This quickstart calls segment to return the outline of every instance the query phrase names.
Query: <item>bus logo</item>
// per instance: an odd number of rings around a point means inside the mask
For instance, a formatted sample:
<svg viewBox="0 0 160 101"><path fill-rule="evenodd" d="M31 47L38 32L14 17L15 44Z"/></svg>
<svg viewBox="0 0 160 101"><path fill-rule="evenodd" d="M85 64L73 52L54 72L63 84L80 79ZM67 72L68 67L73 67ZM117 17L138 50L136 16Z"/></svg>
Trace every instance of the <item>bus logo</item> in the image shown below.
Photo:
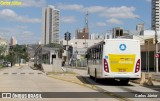
<svg viewBox="0 0 160 101"><path fill-rule="evenodd" d="M121 51L125 51L126 49L126 45L124 44L120 44L119 48L120 48Z"/></svg>

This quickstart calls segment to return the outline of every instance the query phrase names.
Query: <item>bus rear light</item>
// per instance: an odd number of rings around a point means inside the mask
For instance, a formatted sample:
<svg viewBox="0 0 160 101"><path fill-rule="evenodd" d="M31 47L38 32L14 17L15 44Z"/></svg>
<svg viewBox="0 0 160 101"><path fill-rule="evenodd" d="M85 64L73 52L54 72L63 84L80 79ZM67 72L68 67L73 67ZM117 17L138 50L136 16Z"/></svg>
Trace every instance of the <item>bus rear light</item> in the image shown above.
<svg viewBox="0 0 160 101"><path fill-rule="evenodd" d="M108 63L106 59L104 59L104 70L105 72L109 72L109 70Z"/></svg>
<svg viewBox="0 0 160 101"><path fill-rule="evenodd" d="M139 58L136 64L135 71L136 74L140 69L140 60Z"/></svg>

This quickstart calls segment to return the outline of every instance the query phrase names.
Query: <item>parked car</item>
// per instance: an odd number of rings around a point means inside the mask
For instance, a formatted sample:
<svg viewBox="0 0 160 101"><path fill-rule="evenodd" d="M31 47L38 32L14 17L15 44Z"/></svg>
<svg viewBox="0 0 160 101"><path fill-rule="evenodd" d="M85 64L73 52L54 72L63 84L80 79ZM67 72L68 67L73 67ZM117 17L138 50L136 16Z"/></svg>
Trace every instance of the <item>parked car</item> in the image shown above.
<svg viewBox="0 0 160 101"><path fill-rule="evenodd" d="M11 62L7 62L9 68L10 66L11 68Z"/></svg>
<svg viewBox="0 0 160 101"><path fill-rule="evenodd" d="M3 66L6 67L11 67L11 62L9 62L5 61L4 63L3 61Z"/></svg>

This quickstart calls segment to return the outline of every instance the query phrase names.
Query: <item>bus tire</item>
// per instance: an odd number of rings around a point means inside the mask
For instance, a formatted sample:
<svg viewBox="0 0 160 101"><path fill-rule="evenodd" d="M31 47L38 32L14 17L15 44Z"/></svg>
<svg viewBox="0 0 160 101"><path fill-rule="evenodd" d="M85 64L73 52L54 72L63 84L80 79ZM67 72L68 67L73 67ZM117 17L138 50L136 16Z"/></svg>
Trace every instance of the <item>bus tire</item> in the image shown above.
<svg viewBox="0 0 160 101"><path fill-rule="evenodd" d="M89 75L90 79L93 79L93 76L90 75L90 77Z"/></svg>
<svg viewBox="0 0 160 101"><path fill-rule="evenodd" d="M97 82L98 81L97 76L97 70L95 68L95 74L94 81Z"/></svg>

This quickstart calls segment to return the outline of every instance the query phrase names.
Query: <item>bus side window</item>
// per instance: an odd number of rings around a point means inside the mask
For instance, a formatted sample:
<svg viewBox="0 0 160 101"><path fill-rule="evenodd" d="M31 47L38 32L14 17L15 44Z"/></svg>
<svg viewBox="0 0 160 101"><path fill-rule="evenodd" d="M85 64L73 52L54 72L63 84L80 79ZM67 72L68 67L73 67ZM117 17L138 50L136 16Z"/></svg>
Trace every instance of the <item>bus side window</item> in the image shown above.
<svg viewBox="0 0 160 101"><path fill-rule="evenodd" d="M85 56L85 59L86 57L88 61L90 58L90 53L87 53Z"/></svg>
<svg viewBox="0 0 160 101"><path fill-rule="evenodd" d="M100 61L101 57L100 59L101 55L101 45L99 45L98 48L98 55L97 64L100 64Z"/></svg>
<svg viewBox="0 0 160 101"><path fill-rule="evenodd" d="M91 64L93 64L93 49L91 49Z"/></svg>
<svg viewBox="0 0 160 101"><path fill-rule="evenodd" d="M96 64L96 48L94 48L93 51L93 64Z"/></svg>
<svg viewBox="0 0 160 101"><path fill-rule="evenodd" d="M103 49L103 44L101 44L100 47L100 59L102 59Z"/></svg>

